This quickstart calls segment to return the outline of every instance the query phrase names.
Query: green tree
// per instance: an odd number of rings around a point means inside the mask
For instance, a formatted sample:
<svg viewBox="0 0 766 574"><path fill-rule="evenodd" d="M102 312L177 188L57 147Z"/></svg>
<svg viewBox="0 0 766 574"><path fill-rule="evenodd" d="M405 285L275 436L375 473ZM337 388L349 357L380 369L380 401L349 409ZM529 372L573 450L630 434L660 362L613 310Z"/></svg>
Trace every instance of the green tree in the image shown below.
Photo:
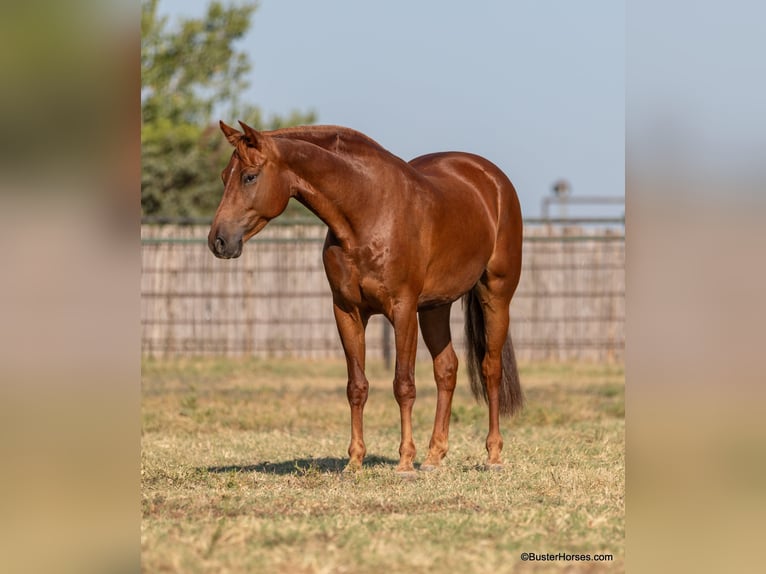
<svg viewBox="0 0 766 574"><path fill-rule="evenodd" d="M273 129L289 125L315 123L315 113L292 112L288 117L273 116L265 122L258 107L241 103L239 96L248 86L247 75L251 68L247 55L237 50L235 44L248 30L257 5L225 6L219 1L211 1L203 18L182 19L176 27L169 28L167 18L158 14L159 0L142 0L141 95L142 117L142 211L144 215L183 216L211 216L221 196L220 172L228 160L231 149L219 132L212 114L219 113L225 117L241 119L259 129Z"/></svg>

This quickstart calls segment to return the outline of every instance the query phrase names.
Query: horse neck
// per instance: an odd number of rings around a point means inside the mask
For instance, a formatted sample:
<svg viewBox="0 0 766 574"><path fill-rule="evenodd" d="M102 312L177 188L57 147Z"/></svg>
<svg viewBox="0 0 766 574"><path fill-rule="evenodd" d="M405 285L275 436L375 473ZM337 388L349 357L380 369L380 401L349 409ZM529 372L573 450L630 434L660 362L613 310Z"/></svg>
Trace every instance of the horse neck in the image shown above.
<svg viewBox="0 0 766 574"><path fill-rule="evenodd" d="M375 196L379 188L373 184L375 170L365 166L370 162L361 162L356 158L334 153L309 141L298 139L281 137L273 139L279 150L281 162L298 178L292 190L297 200L303 204L324 222L342 243L350 244L375 215L375 206L379 203Z"/></svg>

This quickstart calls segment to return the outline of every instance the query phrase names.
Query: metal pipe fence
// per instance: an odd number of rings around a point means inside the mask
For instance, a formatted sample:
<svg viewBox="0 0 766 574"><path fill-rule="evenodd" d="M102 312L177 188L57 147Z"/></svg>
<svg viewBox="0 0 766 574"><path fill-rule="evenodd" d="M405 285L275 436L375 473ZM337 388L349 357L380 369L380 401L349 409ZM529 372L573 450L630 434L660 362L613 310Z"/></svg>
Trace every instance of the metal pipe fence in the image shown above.
<svg viewBox="0 0 766 574"><path fill-rule="evenodd" d="M320 259L326 227L308 222L296 225L271 225L247 244L239 260L217 260L208 250L206 240L208 226L192 220L183 226L166 222L142 225L141 323L142 327L142 352L149 356L207 355L279 357L343 357L333 317L331 295ZM625 250L623 220L579 219L575 223L547 220L526 220L521 282L511 305L511 332L519 361L552 360L622 361L624 356L625 289L624 276ZM378 316L371 318L367 331L367 357L390 360L392 339L387 321ZM463 350L463 314L460 302L453 304L451 322L454 344L460 354ZM421 340L418 357L429 357Z"/></svg>

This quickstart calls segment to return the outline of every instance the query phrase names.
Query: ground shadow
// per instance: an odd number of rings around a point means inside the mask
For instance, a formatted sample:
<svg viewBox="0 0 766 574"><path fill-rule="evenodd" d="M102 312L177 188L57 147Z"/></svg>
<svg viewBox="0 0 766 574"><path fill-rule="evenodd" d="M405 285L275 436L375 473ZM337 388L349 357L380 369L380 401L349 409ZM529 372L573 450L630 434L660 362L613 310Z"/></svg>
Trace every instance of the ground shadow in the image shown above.
<svg viewBox="0 0 766 574"><path fill-rule="evenodd" d="M311 469L315 469L321 472L329 472L338 473L342 472L348 462L348 458L323 457L325 458L307 458L295 459L279 462L268 461L251 465L238 465L216 466L207 467L205 471L213 473L246 472L253 472L280 475L302 474ZM383 466L389 466L393 467L398 464L398 460L372 455L365 458L363 464L364 468Z"/></svg>

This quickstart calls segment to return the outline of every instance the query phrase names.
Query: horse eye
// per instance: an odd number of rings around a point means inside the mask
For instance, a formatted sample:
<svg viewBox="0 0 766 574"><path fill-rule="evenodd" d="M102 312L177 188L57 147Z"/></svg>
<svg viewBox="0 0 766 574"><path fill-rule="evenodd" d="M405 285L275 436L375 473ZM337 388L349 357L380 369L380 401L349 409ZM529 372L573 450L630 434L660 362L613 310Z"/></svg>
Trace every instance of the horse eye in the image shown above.
<svg viewBox="0 0 766 574"><path fill-rule="evenodd" d="M250 184L256 181L258 175L254 174L248 174L243 177L243 183L246 184Z"/></svg>

